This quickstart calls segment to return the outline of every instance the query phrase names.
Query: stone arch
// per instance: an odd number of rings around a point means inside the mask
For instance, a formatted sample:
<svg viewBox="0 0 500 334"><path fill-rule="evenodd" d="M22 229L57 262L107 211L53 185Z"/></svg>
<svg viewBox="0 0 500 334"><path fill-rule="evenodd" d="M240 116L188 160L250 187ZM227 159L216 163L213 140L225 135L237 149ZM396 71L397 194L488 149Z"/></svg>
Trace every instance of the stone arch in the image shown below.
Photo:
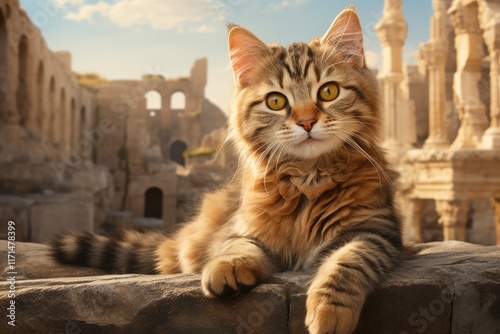
<svg viewBox="0 0 500 334"><path fill-rule="evenodd" d="M28 55L29 49L28 39L26 36L22 35L19 41L18 46L18 85L16 95L16 104L18 112L21 118L20 120L21 124L25 124L29 117L30 105L29 95L28 78Z"/></svg>
<svg viewBox="0 0 500 334"><path fill-rule="evenodd" d="M170 160L175 162L183 166L185 166L185 160L184 153L188 147L184 141L180 140L175 140L175 141L171 143L169 156Z"/></svg>
<svg viewBox="0 0 500 334"><path fill-rule="evenodd" d="M145 93L146 105L146 111L148 115L150 131L155 132L161 122L162 98L161 94L155 90L151 90Z"/></svg>
<svg viewBox="0 0 500 334"><path fill-rule="evenodd" d="M144 208L144 217L151 218L162 218L163 214L163 194L162 190L156 187L152 187L147 189L144 197L145 201Z"/></svg>
<svg viewBox="0 0 500 334"><path fill-rule="evenodd" d="M76 143L76 138L77 126L76 124L78 120L76 113L76 102L74 96L72 99L71 97L70 108L70 124L69 128L70 132L69 137L69 143L71 147L75 147Z"/></svg>
<svg viewBox="0 0 500 334"><path fill-rule="evenodd" d="M38 66L37 75L37 88L36 95L37 93L36 100L37 111L36 120L36 124L41 134L44 135L44 130L46 119L44 104L44 82L45 84L44 77L44 65L41 59Z"/></svg>
<svg viewBox="0 0 500 334"><path fill-rule="evenodd" d="M56 108L55 99L55 80L53 76L52 76L49 83L49 103L48 120L47 118L48 126L48 137L50 141L54 142L56 139L56 126L55 121L56 123L55 106Z"/></svg>
<svg viewBox="0 0 500 334"><path fill-rule="evenodd" d="M154 90L150 90L145 93L146 105L146 109L148 112L151 111L161 110L162 108L162 97L160 93L158 91Z"/></svg>
<svg viewBox="0 0 500 334"><path fill-rule="evenodd" d="M184 92L182 91L176 91L171 95L170 102L170 109L173 110L185 110L186 108L186 96Z"/></svg>
<svg viewBox="0 0 500 334"><path fill-rule="evenodd" d="M7 74L7 57L8 43L6 22L6 18L0 9L0 114L4 114L6 106L6 94L7 88L6 90Z"/></svg>
<svg viewBox="0 0 500 334"><path fill-rule="evenodd" d="M84 106L82 106L80 110L79 125L79 134L78 138L83 138L84 131L86 130L87 124L87 120L86 107Z"/></svg>
<svg viewBox="0 0 500 334"><path fill-rule="evenodd" d="M61 88L60 94L60 98L59 115L56 115L56 116L60 122L59 124L59 128L60 134L59 141L61 145L61 149L62 147L64 149L67 143L66 140L66 132L67 126L66 121L67 123L66 116L66 93L64 88Z"/></svg>

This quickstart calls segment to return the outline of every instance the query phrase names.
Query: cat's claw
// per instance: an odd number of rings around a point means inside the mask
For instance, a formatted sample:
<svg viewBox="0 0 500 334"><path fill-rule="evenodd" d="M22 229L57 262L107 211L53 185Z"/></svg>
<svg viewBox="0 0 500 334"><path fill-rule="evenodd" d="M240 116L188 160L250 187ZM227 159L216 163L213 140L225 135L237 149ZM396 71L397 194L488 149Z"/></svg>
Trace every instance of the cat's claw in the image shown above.
<svg viewBox="0 0 500 334"><path fill-rule="evenodd" d="M202 274L202 288L205 295L210 296L223 297L236 295L242 292L245 292L251 289L258 284L257 271L251 260L239 257L235 257L223 256L224 257L217 258L208 263L204 268Z"/></svg>
<svg viewBox="0 0 500 334"><path fill-rule="evenodd" d="M309 293L307 299L306 308L307 306L307 312L305 324L310 334L350 334L354 331L357 324L358 318L353 309L349 307L336 305L327 300L323 297L317 294Z"/></svg>

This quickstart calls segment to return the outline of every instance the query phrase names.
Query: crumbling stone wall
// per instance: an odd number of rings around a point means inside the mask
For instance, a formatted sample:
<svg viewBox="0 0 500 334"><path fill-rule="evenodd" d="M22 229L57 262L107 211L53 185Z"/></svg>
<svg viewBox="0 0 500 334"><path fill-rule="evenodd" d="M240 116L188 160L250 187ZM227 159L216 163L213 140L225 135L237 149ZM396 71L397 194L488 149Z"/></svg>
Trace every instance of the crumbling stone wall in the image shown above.
<svg viewBox="0 0 500 334"><path fill-rule="evenodd" d="M18 0L1 0L0 5L0 216L1 221L18 220L19 240L44 241L52 233L67 230L92 230L95 222L103 219L101 212L107 210L107 204L112 193L112 181L105 169L95 167L92 162L94 144L90 138L94 127L95 98L92 92L81 87L71 69L71 56L69 52L54 52L49 49L39 30L20 7ZM56 9L50 6L41 6L36 18L48 20ZM6 224L1 224L0 236L4 235Z"/></svg>
<svg viewBox="0 0 500 334"><path fill-rule="evenodd" d="M190 76L174 79L166 79L161 75L149 74L144 76L142 80L121 80L100 82L92 88L96 89L98 110L96 118L100 121L107 120L110 124L109 130L96 148L96 162L108 166L113 174L115 185L114 209L132 211L135 217L154 216L148 212L148 204L156 199L148 199L146 195L156 192L161 205L157 212L162 212L162 217L151 217L161 219L167 227L175 224L177 207L178 186L176 170L176 164L185 165L184 149L198 149L204 136L217 128L225 126L226 118L223 112L204 97L207 73L207 58L195 61ZM151 98L156 98L156 104L149 102ZM176 104L174 100L180 98L181 105Z"/></svg>

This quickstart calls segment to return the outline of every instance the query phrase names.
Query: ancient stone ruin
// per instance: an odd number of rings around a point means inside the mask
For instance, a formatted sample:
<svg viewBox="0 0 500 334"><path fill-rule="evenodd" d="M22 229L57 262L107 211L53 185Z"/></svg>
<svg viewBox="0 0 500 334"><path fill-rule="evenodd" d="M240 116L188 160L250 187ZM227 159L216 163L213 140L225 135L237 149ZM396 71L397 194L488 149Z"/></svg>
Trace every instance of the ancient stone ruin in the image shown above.
<svg viewBox="0 0 500 334"><path fill-rule="evenodd" d="M376 28L384 48L384 63L379 75L384 92L386 116L386 143L396 163L400 164L403 178L402 199L405 203L407 219L411 227L412 239L418 242L433 240L455 240L470 241L483 244L500 244L500 58L500 5L499 1L477 0L434 0L430 40L420 46L417 65L404 67L402 63L402 47L406 38L407 28L402 11L401 1L386 1L384 14Z"/></svg>
<svg viewBox="0 0 500 334"><path fill-rule="evenodd" d="M67 230L97 230L103 225L136 225L152 227L171 227L188 216L187 203L205 187L200 183L209 182L207 164L225 138L225 115L204 97L207 67L207 59L197 59L188 77L169 79L157 73L148 73L140 80L123 80L109 81L94 74L74 74L71 69L71 55L67 52L54 52L48 49L43 38L16 1L4 1L0 13L0 170L0 218L16 217L21 227L20 240L45 241L51 234ZM498 3L494 1L435 1L433 5L430 40L420 46L417 65L403 65L402 54L407 28L400 1L386 1L380 22L375 27L383 47L383 66L378 72L385 103L385 131L386 145L401 168L403 177L401 200L408 209L409 238L418 242L455 239L484 244L497 244L498 204L500 184L500 146L498 60L499 20ZM215 167L221 172L228 163L223 159Z"/></svg>
<svg viewBox="0 0 500 334"><path fill-rule="evenodd" d="M69 230L97 231L103 224L136 225L148 227L173 227L177 220L178 195L187 192L181 187L190 183L178 179L187 178L177 173L178 166L203 169L203 165L212 158L225 137L226 115L204 96L207 72L207 59L200 59L195 62L189 77L167 79L155 73L148 73L140 80L107 81L97 75L72 73L70 52L54 52L48 49L42 36L16 1L3 0L0 9L0 218L5 221L15 220L18 226L18 241L46 242L53 234ZM5 224L0 231L5 237Z"/></svg>
<svg viewBox="0 0 500 334"><path fill-rule="evenodd" d="M282 273L250 292L229 300L209 299L202 295L199 275L148 276L144 275L111 275L100 270L58 265L49 256L47 246L39 244L66 230L100 231L115 226L136 226L148 228L171 228L192 213L190 202L200 193L218 184L232 164L230 154L222 151L220 162L209 164L225 137L225 115L205 97L207 59L196 60L188 77L172 79L150 72L139 80L108 81L97 74L73 74L70 53L49 51L41 34L15 0L0 0L0 239L6 239L9 220L16 222L16 255L14 284L8 264L9 241L0 240L1 277L16 291L14 299L2 290L0 305L10 305L15 300L16 328L0 320L0 333L304 333L305 300L310 277L304 273ZM384 13L375 28L383 45L383 66L378 72L385 101L385 143L402 174L400 198L411 241L448 240L444 242L418 244L418 254L403 262L367 300L356 333L500 333L500 248L460 242L465 241L486 245L500 244L500 0L433 0L430 40L420 47L416 65L403 65L402 52L407 32L401 0L385 0Z"/></svg>

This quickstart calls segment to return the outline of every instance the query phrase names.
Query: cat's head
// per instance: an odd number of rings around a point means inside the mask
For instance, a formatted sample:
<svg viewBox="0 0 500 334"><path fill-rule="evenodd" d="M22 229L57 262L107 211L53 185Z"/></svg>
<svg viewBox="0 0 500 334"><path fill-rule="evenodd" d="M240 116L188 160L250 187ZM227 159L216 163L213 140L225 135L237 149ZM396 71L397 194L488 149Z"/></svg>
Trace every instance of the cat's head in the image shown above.
<svg viewBox="0 0 500 334"><path fill-rule="evenodd" d="M350 150L361 141L378 141L380 124L378 86L376 79L366 65L363 47L363 35L360 22L355 9L348 8L337 17L323 37L315 39L307 43L294 43L286 47L278 45L266 45L248 30L238 26L230 26L228 38L230 57L236 86L230 119L230 132L246 155L262 158L310 160L342 150Z"/></svg>

